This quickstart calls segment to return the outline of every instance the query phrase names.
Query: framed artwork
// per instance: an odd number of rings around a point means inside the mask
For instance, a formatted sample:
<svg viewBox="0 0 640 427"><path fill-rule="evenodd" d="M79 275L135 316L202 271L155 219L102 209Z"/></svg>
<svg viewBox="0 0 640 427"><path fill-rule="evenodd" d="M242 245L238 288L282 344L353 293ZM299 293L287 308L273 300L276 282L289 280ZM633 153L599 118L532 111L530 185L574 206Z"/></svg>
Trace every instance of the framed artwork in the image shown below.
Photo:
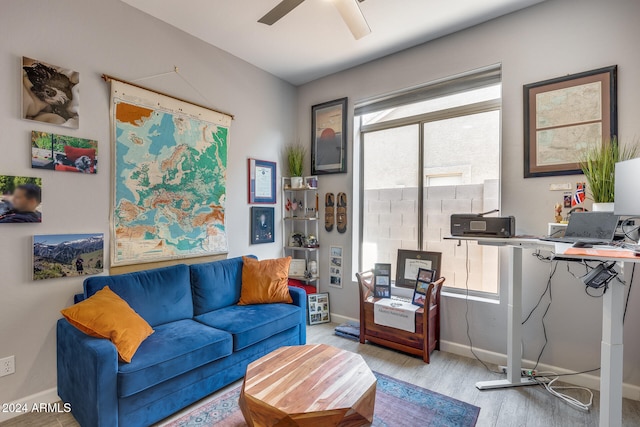
<svg viewBox="0 0 640 427"><path fill-rule="evenodd" d="M421 269L430 270L434 270L432 281L438 277L437 275L441 268L441 252L435 252L404 250L400 249L398 252L396 274L396 280L395 284L400 287L415 288L416 284L416 279Z"/></svg>
<svg viewBox="0 0 640 427"><path fill-rule="evenodd" d="M374 297L379 298L391 298L391 264L376 263L374 267Z"/></svg>
<svg viewBox="0 0 640 427"><path fill-rule="evenodd" d="M343 248L339 246L330 246L330 263L329 267L330 277L329 284L331 287L342 288L342 278L343 256Z"/></svg>
<svg viewBox="0 0 640 427"><path fill-rule="evenodd" d="M21 223L42 223L42 211L41 207L42 193L42 179L35 177L14 176L0 175L0 224Z"/></svg>
<svg viewBox="0 0 640 427"><path fill-rule="evenodd" d="M251 207L251 244L274 243L274 208L270 207Z"/></svg>
<svg viewBox="0 0 640 427"><path fill-rule="evenodd" d="M275 204L277 199L276 192L276 162L253 159L248 159L248 203L253 204Z"/></svg>
<svg viewBox="0 0 640 427"><path fill-rule="evenodd" d="M329 293L317 293L315 294L310 294L307 296L308 302L307 307L308 305L309 324L312 325L323 323L330 323Z"/></svg>
<svg viewBox="0 0 640 427"><path fill-rule="evenodd" d="M77 129L79 125L79 73L72 70L50 64L23 56L22 61L23 88L22 95L22 118Z"/></svg>
<svg viewBox="0 0 640 427"><path fill-rule="evenodd" d="M35 235L33 241L33 280L38 280L99 274L103 272L104 264L104 234L95 234Z"/></svg>
<svg viewBox="0 0 640 427"><path fill-rule="evenodd" d="M434 280L436 275L436 271L431 269L419 268L415 286L414 290L414 294L412 299L412 303L421 307L423 307L425 303L429 286Z"/></svg>
<svg viewBox="0 0 640 427"><path fill-rule="evenodd" d="M617 65L530 84L524 86L524 178L533 177L580 174L579 160L585 151L598 144L607 144L617 133Z"/></svg>
<svg viewBox="0 0 640 427"><path fill-rule="evenodd" d="M32 168L53 170L58 171L92 174L97 174L98 152L97 141L76 137L60 135L44 132L36 131L32 131L31 143L32 157Z"/></svg>
<svg viewBox="0 0 640 427"><path fill-rule="evenodd" d="M312 134L311 167L312 175L316 175L338 173L344 173L347 171L346 166L347 122L347 98L343 98L312 106Z"/></svg>
<svg viewBox="0 0 640 427"><path fill-rule="evenodd" d="M112 172L110 230L111 267L214 255L228 253L228 238L226 205L229 195L227 188L229 138L232 117L191 103L110 78L110 107Z"/></svg>

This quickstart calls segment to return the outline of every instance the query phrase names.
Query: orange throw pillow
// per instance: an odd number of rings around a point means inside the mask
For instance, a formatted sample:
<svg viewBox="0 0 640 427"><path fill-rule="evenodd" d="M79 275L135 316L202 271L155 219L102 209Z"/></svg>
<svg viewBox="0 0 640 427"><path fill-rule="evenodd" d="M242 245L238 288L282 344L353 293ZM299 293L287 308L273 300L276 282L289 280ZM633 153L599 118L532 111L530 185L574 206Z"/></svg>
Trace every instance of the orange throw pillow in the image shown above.
<svg viewBox="0 0 640 427"><path fill-rule="evenodd" d="M130 364L132 358L143 341L154 332L150 325L121 298L106 286L89 298L61 311L62 315L75 327L86 334L96 337L109 339L116 347L121 360Z"/></svg>
<svg viewBox="0 0 640 427"><path fill-rule="evenodd" d="M243 257L242 284L239 305L278 303L291 303L293 302L288 289L288 274L291 257L276 259L259 261L252 258Z"/></svg>

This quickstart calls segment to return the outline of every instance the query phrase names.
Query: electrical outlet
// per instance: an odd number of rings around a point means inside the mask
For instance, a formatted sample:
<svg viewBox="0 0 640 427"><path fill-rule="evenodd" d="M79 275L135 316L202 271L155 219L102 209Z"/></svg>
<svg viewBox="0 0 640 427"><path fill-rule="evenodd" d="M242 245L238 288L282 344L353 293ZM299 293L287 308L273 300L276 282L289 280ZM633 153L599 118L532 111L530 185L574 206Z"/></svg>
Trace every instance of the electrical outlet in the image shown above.
<svg viewBox="0 0 640 427"><path fill-rule="evenodd" d="M15 357L13 356L9 356L0 360L0 377L10 375L15 373Z"/></svg>

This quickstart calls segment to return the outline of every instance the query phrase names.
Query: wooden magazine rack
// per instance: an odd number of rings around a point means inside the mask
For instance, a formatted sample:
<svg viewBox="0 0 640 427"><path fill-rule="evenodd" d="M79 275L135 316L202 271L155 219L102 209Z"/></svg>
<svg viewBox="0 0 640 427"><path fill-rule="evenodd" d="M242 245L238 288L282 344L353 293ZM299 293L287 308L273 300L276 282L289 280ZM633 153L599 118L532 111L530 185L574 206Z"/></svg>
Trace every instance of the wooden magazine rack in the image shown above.
<svg viewBox="0 0 640 427"><path fill-rule="evenodd" d="M360 342L364 344L367 340L373 343L388 347L393 349L422 357L425 363L429 363L430 353L434 350L439 350L440 326L440 294L445 278L443 277L430 284L427 291L427 297L424 308L419 308L416 312L416 325L414 333L395 328L374 324L374 303L380 299L373 297L373 269L362 273L357 273L360 301Z"/></svg>

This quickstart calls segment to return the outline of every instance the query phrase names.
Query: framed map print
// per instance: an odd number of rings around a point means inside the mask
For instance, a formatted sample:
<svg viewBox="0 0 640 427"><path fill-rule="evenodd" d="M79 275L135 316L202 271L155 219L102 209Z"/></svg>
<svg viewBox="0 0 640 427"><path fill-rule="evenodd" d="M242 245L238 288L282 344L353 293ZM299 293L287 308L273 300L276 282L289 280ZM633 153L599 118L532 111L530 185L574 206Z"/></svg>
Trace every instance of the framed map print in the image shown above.
<svg viewBox="0 0 640 427"><path fill-rule="evenodd" d="M115 80L111 80L111 118L113 146L113 175L111 225L111 266L118 266L227 253L228 248L226 221L226 197L227 157L231 116L213 111L184 101Z"/></svg>
<svg viewBox="0 0 640 427"><path fill-rule="evenodd" d="M608 67L531 84L524 86L524 178L534 177L577 174L582 173L578 162L584 152L595 145L608 143L617 133L617 66Z"/></svg>
<svg viewBox="0 0 640 427"><path fill-rule="evenodd" d="M312 106L312 143L311 158L312 164L311 169L313 175L340 173L346 173L347 111L347 98L343 98Z"/></svg>

